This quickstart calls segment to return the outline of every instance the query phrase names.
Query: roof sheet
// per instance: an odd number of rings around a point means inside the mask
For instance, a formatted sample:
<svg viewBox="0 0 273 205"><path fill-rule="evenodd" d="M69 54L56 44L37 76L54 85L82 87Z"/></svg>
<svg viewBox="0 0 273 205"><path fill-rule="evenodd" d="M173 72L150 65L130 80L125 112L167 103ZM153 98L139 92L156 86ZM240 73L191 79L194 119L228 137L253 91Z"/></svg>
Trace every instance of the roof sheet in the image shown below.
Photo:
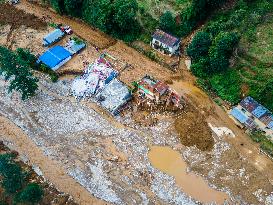
<svg viewBox="0 0 273 205"><path fill-rule="evenodd" d="M71 56L70 52L69 52L61 46L56 46L48 50L43 54L39 57L39 61L41 61L45 64L51 68L55 67L57 65L64 60L70 56Z"/></svg>
<svg viewBox="0 0 273 205"><path fill-rule="evenodd" d="M253 115L258 118L262 117L265 113L266 115L267 109L266 108L260 105L259 106L255 108L252 112Z"/></svg>
<svg viewBox="0 0 273 205"><path fill-rule="evenodd" d="M240 105L244 108L249 112L252 113L252 111L256 109L260 104L251 97L249 96L245 98L240 102Z"/></svg>
<svg viewBox="0 0 273 205"><path fill-rule="evenodd" d="M78 52L84 48L85 48L86 44L84 43L78 43L78 44L73 40L71 40L66 48L71 54L74 54Z"/></svg>
<svg viewBox="0 0 273 205"><path fill-rule="evenodd" d="M126 103L129 98L131 95L126 85L125 85L116 79L114 79L97 95L97 99L99 99L104 96L104 100L100 102L101 105L108 110L114 114L113 112L114 112L121 106L125 103Z"/></svg>
<svg viewBox="0 0 273 205"><path fill-rule="evenodd" d="M64 34L60 29L56 29L43 38L43 40L47 42L49 44L53 43L54 42L58 39L64 36Z"/></svg>
<svg viewBox="0 0 273 205"><path fill-rule="evenodd" d="M236 107L234 108L233 109L230 114L236 119L240 122L244 124L248 119L248 117L241 111Z"/></svg>
<svg viewBox="0 0 273 205"><path fill-rule="evenodd" d="M180 41L180 39L169 34L161 30L157 29L154 33L152 37L157 40L161 42L162 43L166 44L167 46L172 47L179 43Z"/></svg>

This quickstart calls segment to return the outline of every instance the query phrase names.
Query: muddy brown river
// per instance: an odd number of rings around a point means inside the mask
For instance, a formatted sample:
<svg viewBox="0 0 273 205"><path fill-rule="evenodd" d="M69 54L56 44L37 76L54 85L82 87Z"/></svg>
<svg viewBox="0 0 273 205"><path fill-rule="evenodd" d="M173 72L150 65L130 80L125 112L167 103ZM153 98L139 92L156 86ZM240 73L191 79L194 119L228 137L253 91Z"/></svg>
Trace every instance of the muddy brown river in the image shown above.
<svg viewBox="0 0 273 205"><path fill-rule="evenodd" d="M204 203L210 203L215 202L218 204L223 204L225 200L230 200L227 194L223 192L218 191L210 187L207 183L203 178L192 173L187 173L187 165L182 158L179 152L174 150L169 147L156 146L152 146L150 151L148 157L152 165L163 172L174 177L177 183L181 188L183 192L197 200Z"/></svg>

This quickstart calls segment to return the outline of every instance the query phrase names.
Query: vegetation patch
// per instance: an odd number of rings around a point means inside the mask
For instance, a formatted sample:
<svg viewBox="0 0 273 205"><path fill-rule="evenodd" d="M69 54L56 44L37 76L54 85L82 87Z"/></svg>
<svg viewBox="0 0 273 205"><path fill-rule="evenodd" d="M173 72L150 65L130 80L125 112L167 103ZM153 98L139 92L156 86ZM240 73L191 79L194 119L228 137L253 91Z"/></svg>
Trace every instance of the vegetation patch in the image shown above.
<svg viewBox="0 0 273 205"><path fill-rule="evenodd" d="M249 135L251 139L255 142L259 143L260 145L260 149L264 151L266 153L273 158L273 142L269 139L263 134L260 132L253 132Z"/></svg>
<svg viewBox="0 0 273 205"><path fill-rule="evenodd" d="M273 0L259 0L254 1L240 0L230 9L225 11L217 12L213 15L202 31L198 32L193 39L187 50L188 55L192 58L192 62L191 70L196 76L200 78L199 82L205 87L213 91L224 100L228 101L232 104L238 103L243 96L250 95L272 111L273 111L272 89L273 85L272 78L273 78L272 43L272 38L268 37L272 35L273 17L272 19Z"/></svg>

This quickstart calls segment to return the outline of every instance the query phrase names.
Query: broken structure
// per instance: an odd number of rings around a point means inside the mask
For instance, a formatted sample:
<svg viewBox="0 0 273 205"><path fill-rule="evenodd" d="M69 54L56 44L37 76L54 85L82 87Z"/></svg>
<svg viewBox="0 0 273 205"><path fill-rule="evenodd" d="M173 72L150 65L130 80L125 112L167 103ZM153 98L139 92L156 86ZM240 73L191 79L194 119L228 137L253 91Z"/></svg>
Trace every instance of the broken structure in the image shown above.
<svg viewBox="0 0 273 205"><path fill-rule="evenodd" d="M126 104L131 98L131 93L128 88L128 87L118 80L117 79L113 79L107 86L105 86L103 90L97 94L96 98L100 105L110 112L111 114L116 115L119 113L120 108Z"/></svg>
<svg viewBox="0 0 273 205"><path fill-rule="evenodd" d="M118 73L112 67L110 63L103 58L101 57L96 61L88 66L83 75L80 76L76 78L72 84L72 92L74 96L78 99L79 99L94 95L100 91L106 85L117 76Z"/></svg>
<svg viewBox="0 0 273 205"><path fill-rule="evenodd" d="M142 78L139 82L135 83L137 84L137 93L136 91L138 101L141 102L145 101L149 104L153 103L156 104L163 104L167 106L169 105L173 105L177 107L181 107L181 97L173 90L167 85L161 81L155 79L150 76L146 75L146 76Z"/></svg>

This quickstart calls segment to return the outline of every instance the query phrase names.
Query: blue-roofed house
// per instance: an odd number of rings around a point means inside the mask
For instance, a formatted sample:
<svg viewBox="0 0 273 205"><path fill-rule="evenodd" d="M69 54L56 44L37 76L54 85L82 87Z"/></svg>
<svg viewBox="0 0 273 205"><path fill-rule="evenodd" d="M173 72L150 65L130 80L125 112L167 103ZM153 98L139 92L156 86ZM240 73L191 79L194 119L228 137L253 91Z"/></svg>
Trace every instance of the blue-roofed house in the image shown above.
<svg viewBox="0 0 273 205"><path fill-rule="evenodd" d="M255 100L251 97L249 96L245 98L236 106L236 107L231 110L230 114L234 120L235 119L237 120L236 121L241 123L242 125L248 129L258 129L262 131L273 140L273 115L270 111Z"/></svg>
<svg viewBox="0 0 273 205"><path fill-rule="evenodd" d="M71 53L61 46L57 46L53 47L48 50L40 56L37 62L39 63L43 63L53 70L55 71L71 59Z"/></svg>
<svg viewBox="0 0 273 205"><path fill-rule="evenodd" d="M53 44L58 41L64 37L65 33L63 32L59 29L56 29L43 38L43 45L45 46L49 46Z"/></svg>

